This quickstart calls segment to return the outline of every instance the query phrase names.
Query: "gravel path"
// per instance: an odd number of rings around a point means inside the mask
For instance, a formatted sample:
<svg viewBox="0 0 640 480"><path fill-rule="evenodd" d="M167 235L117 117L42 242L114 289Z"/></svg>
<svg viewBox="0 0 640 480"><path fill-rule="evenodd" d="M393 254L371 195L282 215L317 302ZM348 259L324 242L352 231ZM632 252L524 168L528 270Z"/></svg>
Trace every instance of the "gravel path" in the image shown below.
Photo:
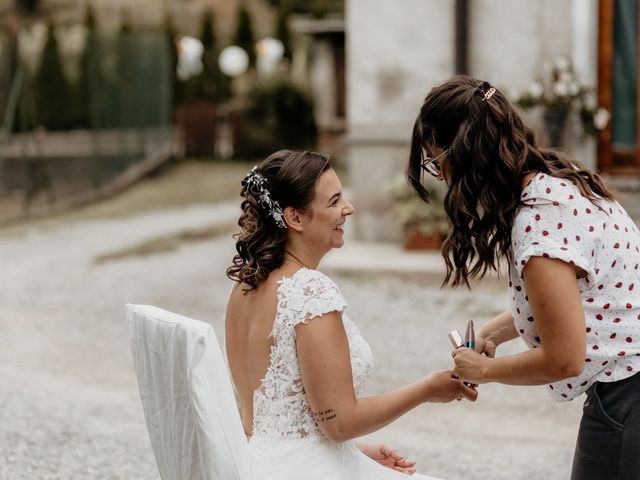
<svg viewBox="0 0 640 480"><path fill-rule="evenodd" d="M8 480L61 479L159 479L147 437L130 356L125 318L125 302L148 303L210 322L222 338L222 316L230 284L223 274L234 248L229 237L184 244L174 251L95 264L94 258L174 232L232 220L238 206L227 204L216 207L194 207L131 218L85 222L41 230L33 229L0 234L0 306L0 478ZM513 388L487 384L481 387L479 402L423 406L371 437L388 442L419 461L419 470L445 478L460 479L473 469L475 477L510 480L568 478L582 400L561 404L553 403L542 388ZM445 333L453 327L462 329L468 318L483 320L506 306L506 293L492 281L472 291L442 291L429 280L410 282L399 277L354 272L334 275L348 302L351 317L358 321L376 356L376 371L369 387L370 393L383 391L416 379L431 370L450 367L450 347Z"/></svg>

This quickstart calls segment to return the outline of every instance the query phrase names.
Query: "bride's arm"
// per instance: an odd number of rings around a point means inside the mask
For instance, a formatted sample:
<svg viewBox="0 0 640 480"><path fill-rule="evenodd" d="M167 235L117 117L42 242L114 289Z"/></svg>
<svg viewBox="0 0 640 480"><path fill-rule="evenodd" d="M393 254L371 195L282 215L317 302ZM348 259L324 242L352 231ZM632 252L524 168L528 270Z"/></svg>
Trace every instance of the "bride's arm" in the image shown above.
<svg viewBox="0 0 640 480"><path fill-rule="evenodd" d="M446 402L464 397L474 401L478 393L452 377L451 371L435 372L420 380L388 393L371 397L357 398L354 392L348 342L340 312L331 312L320 317L296 326L296 341L299 365L305 390L316 421L325 435L335 441L343 441L361 436L377 430L424 402Z"/></svg>

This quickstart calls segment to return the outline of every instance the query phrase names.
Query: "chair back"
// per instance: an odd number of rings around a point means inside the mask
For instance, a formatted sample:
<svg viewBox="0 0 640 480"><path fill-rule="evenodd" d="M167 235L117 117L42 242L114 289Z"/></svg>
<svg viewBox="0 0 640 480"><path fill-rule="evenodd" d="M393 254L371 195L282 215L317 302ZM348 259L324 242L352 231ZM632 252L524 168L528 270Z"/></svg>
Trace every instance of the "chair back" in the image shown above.
<svg viewBox="0 0 640 480"><path fill-rule="evenodd" d="M131 346L140 395L149 436L162 480L255 480L254 466L243 429L228 370L213 329L209 324L176 314L153 306L129 304L127 313Z"/></svg>

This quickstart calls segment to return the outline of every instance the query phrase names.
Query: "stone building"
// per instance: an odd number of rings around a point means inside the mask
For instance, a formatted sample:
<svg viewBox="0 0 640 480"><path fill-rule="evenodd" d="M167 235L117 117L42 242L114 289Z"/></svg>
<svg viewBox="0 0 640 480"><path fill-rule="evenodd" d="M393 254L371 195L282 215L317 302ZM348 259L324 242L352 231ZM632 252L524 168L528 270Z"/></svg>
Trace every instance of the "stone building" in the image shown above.
<svg viewBox="0 0 640 480"><path fill-rule="evenodd" d="M640 172L640 109L636 98L640 88L637 72L638 52L638 4L636 0L423 0L404 0L397 2L382 0L348 0L346 4L347 153L354 201L360 208L354 221L357 237L364 240L395 240L401 235L383 188L388 180L402 170L407 158L411 129L421 103L430 88L458 72L485 79L504 91L524 89L539 76L543 63L562 56L571 58L580 80L596 85L599 104L611 110L612 120L598 142L583 135L579 119L575 113L564 132L563 146L575 157L587 165L626 180L637 180ZM526 113L527 120L535 127L540 127L539 115Z"/></svg>

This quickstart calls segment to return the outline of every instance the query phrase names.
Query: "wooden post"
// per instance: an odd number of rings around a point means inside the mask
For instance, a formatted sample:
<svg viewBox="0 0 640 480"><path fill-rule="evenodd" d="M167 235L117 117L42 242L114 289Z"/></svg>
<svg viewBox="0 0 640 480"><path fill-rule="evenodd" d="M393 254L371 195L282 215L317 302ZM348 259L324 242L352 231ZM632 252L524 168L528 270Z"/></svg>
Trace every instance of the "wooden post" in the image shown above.
<svg viewBox="0 0 640 480"><path fill-rule="evenodd" d="M469 6L468 0L456 0L455 5L455 73L460 74L468 74L468 28Z"/></svg>
<svg viewBox="0 0 640 480"><path fill-rule="evenodd" d="M614 0L599 0L598 25L598 104L613 114L613 74L614 38L613 34L614 20ZM612 135L612 121L610 121L598 139L597 158L598 170L605 171L611 167L613 162L612 145L611 147Z"/></svg>

